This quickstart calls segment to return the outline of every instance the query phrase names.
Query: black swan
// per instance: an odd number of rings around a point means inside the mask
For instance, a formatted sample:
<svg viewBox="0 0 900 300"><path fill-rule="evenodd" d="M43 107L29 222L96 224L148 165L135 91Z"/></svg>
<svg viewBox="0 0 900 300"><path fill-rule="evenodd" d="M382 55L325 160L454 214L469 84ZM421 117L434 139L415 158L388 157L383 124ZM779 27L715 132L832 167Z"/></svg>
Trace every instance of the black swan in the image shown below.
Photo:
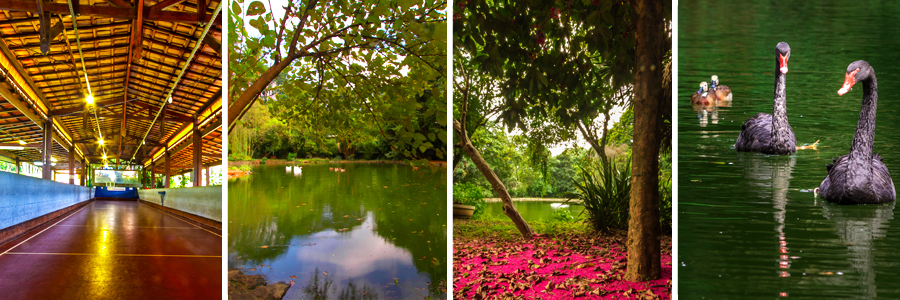
<svg viewBox="0 0 900 300"><path fill-rule="evenodd" d="M718 100L731 101L733 97L730 87L724 85L720 85L718 75L711 75L711 82L712 90L715 91L715 94Z"/></svg>
<svg viewBox="0 0 900 300"><path fill-rule="evenodd" d="M779 42L776 47L776 61L775 84L773 115L759 113L745 122L735 144L735 150L745 152L759 152L767 154L784 155L796 152L796 140L788 121L786 110L785 75L788 71L787 63L790 55L790 46L784 42Z"/></svg>
<svg viewBox="0 0 900 300"><path fill-rule="evenodd" d="M706 106L711 105L712 101L714 101L714 96L710 94L707 82L701 82L699 86L699 90L692 95L691 102L692 105L701 106Z"/></svg>
<svg viewBox="0 0 900 300"><path fill-rule="evenodd" d="M847 93L852 86L858 82L863 82L863 95L862 106L856 131L849 154L840 157L826 166L827 174L820 186L818 192L825 200L841 204L875 204L895 201L895 189L888 170L879 154L873 153L874 136L877 100L877 82L874 70L866 61L859 60L850 64L845 75L845 82L837 94L842 95Z"/></svg>

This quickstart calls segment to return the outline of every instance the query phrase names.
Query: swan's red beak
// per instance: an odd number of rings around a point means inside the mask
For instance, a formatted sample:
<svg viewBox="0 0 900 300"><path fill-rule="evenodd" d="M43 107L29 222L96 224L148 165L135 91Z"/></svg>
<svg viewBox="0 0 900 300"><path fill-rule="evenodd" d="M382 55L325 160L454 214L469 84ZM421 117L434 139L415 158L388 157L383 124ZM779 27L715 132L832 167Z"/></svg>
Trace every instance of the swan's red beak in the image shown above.
<svg viewBox="0 0 900 300"><path fill-rule="evenodd" d="M859 68L849 73L845 74L845 79L844 83L842 87L838 92L839 95L843 95L847 93L852 87L856 82L855 79L855 75L859 72Z"/></svg>
<svg viewBox="0 0 900 300"><path fill-rule="evenodd" d="M780 72L782 72L784 74L788 73L788 57L790 56L787 57L782 54L779 54L780 58L779 63L780 61Z"/></svg>

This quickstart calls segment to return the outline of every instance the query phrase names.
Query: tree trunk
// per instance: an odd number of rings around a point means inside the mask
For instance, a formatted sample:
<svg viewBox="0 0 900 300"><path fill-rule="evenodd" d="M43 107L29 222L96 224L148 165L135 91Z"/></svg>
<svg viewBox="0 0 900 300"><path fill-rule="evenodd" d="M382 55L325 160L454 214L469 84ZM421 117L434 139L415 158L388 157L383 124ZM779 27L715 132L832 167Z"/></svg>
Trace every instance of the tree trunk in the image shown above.
<svg viewBox="0 0 900 300"><path fill-rule="evenodd" d="M637 30L634 96L635 130L633 140L632 185L630 204L627 251L627 268L625 279L632 282L657 279L661 277L660 255L660 240L658 178L658 159L661 136L659 129L661 119L659 103L662 92L663 64L663 54L660 50L664 41L663 4L658 0L637 0L636 9L637 16L636 23Z"/></svg>
<svg viewBox="0 0 900 300"><path fill-rule="evenodd" d="M511 197L503 184L471 142L469 138L464 132L459 121L455 120L453 122L454 129L459 135L463 150L485 177L499 196L503 203L503 211L509 217L526 240L532 239L534 235L533 231L523 218L517 211L513 205Z"/></svg>

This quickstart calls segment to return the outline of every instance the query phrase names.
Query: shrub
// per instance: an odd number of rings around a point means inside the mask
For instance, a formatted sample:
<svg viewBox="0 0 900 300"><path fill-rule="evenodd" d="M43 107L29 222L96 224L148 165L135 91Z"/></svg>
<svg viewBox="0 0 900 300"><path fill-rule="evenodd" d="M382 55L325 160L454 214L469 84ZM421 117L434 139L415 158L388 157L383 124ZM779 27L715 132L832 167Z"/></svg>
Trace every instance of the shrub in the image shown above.
<svg viewBox="0 0 900 300"><path fill-rule="evenodd" d="M454 188L453 195L454 203L459 204L475 206L475 210L472 217L477 216L484 211L485 203L484 198L487 193L479 186L473 183L458 183Z"/></svg>
<svg viewBox="0 0 900 300"><path fill-rule="evenodd" d="M288 153L287 156L287 160L292 161L297 157L297 153Z"/></svg>
<svg viewBox="0 0 900 300"><path fill-rule="evenodd" d="M672 231L672 203L671 174L665 174L660 177L659 188L659 205L660 225L661 233L671 235Z"/></svg>
<svg viewBox="0 0 900 300"><path fill-rule="evenodd" d="M565 222L572 222L576 221L576 219L569 210L568 208L559 208L553 212L553 219L558 221Z"/></svg>
<svg viewBox="0 0 900 300"><path fill-rule="evenodd" d="M628 225L628 214L631 185L631 160L629 158L620 164L612 160L605 166L601 165L595 169L591 168L580 168L580 179L575 180L574 185L579 192L576 198L582 202L568 201L568 203L585 207L584 213L588 214L588 221L596 231L605 231L626 229Z"/></svg>

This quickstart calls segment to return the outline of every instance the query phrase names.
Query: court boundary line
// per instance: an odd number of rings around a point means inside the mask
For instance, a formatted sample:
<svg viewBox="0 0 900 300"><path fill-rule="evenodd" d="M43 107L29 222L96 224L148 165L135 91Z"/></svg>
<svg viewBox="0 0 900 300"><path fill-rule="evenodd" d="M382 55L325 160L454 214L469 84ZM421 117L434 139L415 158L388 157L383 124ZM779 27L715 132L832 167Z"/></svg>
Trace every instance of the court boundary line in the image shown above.
<svg viewBox="0 0 900 300"><path fill-rule="evenodd" d="M170 255L164 254L108 254L86 253L66 253L44 252L26 253L28 252L9 252L5 254L14 255L46 255L69 256L114 256L137 257L175 257L198 258L222 258L222 255L182 255L174 254Z"/></svg>
<svg viewBox="0 0 900 300"><path fill-rule="evenodd" d="M200 226L192 223L179 216L174 215L167 212L161 209L151 206L153 205L148 205L148 206L165 214L173 217L183 222L203 230L208 232L221 238L223 236ZM137 201L140 203L141 199Z"/></svg>
<svg viewBox="0 0 900 300"><path fill-rule="evenodd" d="M0 253L0 257L8 253L13 249L14 249L22 244L39 235L49 229L55 226L65 220L81 211L89 206L93 205L94 203L93 199L91 199L89 204L74 212L62 219L53 224L28 238L20 242L14 246L8 249L2 253Z"/></svg>
<svg viewBox="0 0 900 300"><path fill-rule="evenodd" d="M168 226L164 227L160 227L140 226L130 226L128 227L116 227L119 228L126 229L130 228L149 229L158 229L156 228L165 229L198 229L194 227L172 227ZM62 224L57 226L79 227L86 227L99 228L102 226L88 225L71 225Z"/></svg>

